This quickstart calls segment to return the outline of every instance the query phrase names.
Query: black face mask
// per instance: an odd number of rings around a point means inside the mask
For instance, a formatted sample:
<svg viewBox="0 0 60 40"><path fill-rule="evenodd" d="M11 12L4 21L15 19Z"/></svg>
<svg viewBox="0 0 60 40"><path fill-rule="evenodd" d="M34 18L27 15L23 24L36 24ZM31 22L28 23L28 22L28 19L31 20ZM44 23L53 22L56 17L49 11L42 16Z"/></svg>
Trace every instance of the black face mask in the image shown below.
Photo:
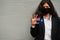
<svg viewBox="0 0 60 40"><path fill-rule="evenodd" d="M52 14L52 9L50 8L43 8L42 11L43 15L46 15L47 13Z"/></svg>

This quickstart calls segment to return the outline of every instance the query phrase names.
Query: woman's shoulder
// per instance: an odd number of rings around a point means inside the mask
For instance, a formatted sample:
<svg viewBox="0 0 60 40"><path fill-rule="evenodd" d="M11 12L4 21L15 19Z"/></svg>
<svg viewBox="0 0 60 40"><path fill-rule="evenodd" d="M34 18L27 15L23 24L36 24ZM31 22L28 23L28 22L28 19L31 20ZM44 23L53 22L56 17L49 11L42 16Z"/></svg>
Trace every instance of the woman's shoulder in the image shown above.
<svg viewBox="0 0 60 40"><path fill-rule="evenodd" d="M56 19L60 20L60 17L56 17Z"/></svg>
<svg viewBox="0 0 60 40"><path fill-rule="evenodd" d="M60 17L58 17L59 22L60 21Z"/></svg>
<svg viewBox="0 0 60 40"><path fill-rule="evenodd" d="M60 21L60 16L59 18L59 23Z"/></svg>
<svg viewBox="0 0 60 40"><path fill-rule="evenodd" d="M59 23L60 23L60 17L57 18Z"/></svg>

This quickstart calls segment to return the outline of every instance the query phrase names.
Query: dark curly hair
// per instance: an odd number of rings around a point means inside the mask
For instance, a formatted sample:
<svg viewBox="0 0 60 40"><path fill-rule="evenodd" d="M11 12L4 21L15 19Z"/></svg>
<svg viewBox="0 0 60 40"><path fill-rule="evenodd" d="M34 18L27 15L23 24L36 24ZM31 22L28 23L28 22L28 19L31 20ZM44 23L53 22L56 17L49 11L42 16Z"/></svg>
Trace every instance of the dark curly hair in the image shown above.
<svg viewBox="0 0 60 40"><path fill-rule="evenodd" d="M43 9L40 7L43 7L44 3L48 3L52 10L53 11L52 16L57 17L58 17L58 15L51 1L52 0L42 0L39 5L37 9L34 14L38 14L39 17L42 17L43 16L41 10Z"/></svg>

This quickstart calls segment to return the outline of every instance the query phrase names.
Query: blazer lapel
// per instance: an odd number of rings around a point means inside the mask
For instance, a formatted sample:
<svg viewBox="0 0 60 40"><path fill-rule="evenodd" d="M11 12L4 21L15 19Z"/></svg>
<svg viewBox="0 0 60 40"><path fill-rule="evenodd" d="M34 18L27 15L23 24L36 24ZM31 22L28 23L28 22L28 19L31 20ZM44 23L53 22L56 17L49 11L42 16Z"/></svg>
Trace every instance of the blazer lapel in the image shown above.
<svg viewBox="0 0 60 40"><path fill-rule="evenodd" d="M45 28L44 19L42 17L40 23L42 30L43 28L43 33L45 33Z"/></svg>

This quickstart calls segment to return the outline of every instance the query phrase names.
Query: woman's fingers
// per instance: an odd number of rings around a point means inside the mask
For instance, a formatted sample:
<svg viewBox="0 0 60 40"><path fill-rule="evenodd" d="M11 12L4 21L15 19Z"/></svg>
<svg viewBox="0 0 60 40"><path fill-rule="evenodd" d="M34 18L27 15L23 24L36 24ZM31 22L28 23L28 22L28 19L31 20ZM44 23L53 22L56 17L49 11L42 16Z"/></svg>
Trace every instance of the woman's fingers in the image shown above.
<svg viewBox="0 0 60 40"><path fill-rule="evenodd" d="M34 15L32 19L32 25L33 25L37 24L36 20L38 15Z"/></svg>
<svg viewBox="0 0 60 40"><path fill-rule="evenodd" d="M34 14L34 16L32 17L37 18L38 14Z"/></svg>

